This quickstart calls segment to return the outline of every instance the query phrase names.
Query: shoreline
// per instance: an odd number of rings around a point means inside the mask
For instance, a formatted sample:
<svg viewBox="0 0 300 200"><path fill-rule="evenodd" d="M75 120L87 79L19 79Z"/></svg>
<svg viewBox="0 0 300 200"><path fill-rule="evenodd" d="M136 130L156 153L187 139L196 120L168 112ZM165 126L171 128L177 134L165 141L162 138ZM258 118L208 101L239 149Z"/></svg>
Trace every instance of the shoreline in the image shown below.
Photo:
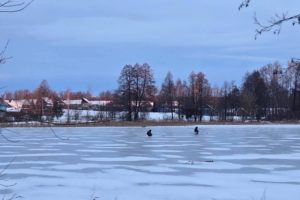
<svg viewBox="0 0 300 200"><path fill-rule="evenodd" d="M25 123L27 122L11 123L0 123L0 128L30 128L30 127L34 128L53 127L75 127L73 128L80 127L144 127L151 126L155 127L162 126L162 127L167 126L193 126L200 125L198 126L205 125L209 126L212 125L246 125L244 126L251 125L300 125L300 121L292 120L294 121L264 121L256 122L258 121L238 122L225 121L211 122L202 122L196 121L198 122L182 121L175 120L173 121L170 120L166 121L131 121L133 122L128 121L114 122L110 121L100 122L75 123L66 124L46 122L31 122Z"/></svg>

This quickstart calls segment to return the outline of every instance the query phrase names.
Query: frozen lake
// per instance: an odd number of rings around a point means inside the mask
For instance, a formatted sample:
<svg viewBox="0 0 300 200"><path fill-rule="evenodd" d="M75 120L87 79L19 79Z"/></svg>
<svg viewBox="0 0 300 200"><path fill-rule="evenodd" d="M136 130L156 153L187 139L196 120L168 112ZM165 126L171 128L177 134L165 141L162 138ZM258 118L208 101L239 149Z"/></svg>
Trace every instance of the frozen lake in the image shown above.
<svg viewBox="0 0 300 200"><path fill-rule="evenodd" d="M8 167L0 178L0 199L6 193L11 194L15 193L29 200L92 200L94 196L104 200L259 200L263 199L270 200L299 200L300 196L300 126L294 125L265 125L261 126L199 126L200 135L193 135L193 127L151 127L154 136L150 138L146 137L146 131L150 128L55 128L55 133L66 140L61 140L55 137L49 128L2 129L2 133L12 140L19 140L19 142L9 142L0 137L0 169L5 168L10 161L15 158ZM8 188L1 186L13 184ZM10 130L18 131L13 134Z"/></svg>

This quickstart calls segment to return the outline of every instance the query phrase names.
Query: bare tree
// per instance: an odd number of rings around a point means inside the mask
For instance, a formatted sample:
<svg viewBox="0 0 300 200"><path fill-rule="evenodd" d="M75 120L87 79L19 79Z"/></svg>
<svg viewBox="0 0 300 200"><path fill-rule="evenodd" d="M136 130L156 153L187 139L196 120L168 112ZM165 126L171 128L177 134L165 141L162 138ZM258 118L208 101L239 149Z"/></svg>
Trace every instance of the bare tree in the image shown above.
<svg viewBox="0 0 300 200"><path fill-rule="evenodd" d="M294 116L292 117L297 117L299 120L300 116L300 76L300 60L291 60L293 61L289 63L289 66L287 72L289 79L290 83L290 87L292 103L291 109Z"/></svg>
<svg viewBox="0 0 300 200"><path fill-rule="evenodd" d="M294 14L295 15L290 15L286 12L284 12L280 14L277 13L272 17L268 20L268 23L264 24L257 18L256 13L254 16L254 20L255 24L259 27L255 30L255 38L256 40L258 36L266 32L272 32L275 34L280 34L282 27L283 24L289 22L290 22L292 26L299 25L300 25L300 13ZM244 0L239 6L239 10L241 10L243 8L249 7L252 0Z"/></svg>
<svg viewBox="0 0 300 200"><path fill-rule="evenodd" d="M245 114L244 119L248 117L255 118L256 112L256 106L255 102L256 98L254 93L244 89L242 92L241 97L241 109L244 110Z"/></svg>
<svg viewBox="0 0 300 200"><path fill-rule="evenodd" d="M288 93L287 78L286 73L282 66L277 62L274 62L276 63L266 65L259 70L260 73L262 78L263 78L266 85L267 93L267 101L266 101L268 109L268 116L272 119L276 119L280 118L284 115L285 115L289 105Z"/></svg>
<svg viewBox="0 0 300 200"><path fill-rule="evenodd" d="M175 99L177 102L177 106L178 118L181 119L182 117L183 109L185 100L188 95L188 87L185 81L182 82L179 78L176 82L175 87Z"/></svg>
<svg viewBox="0 0 300 200"><path fill-rule="evenodd" d="M128 121L132 121L132 113L134 116L134 120L139 120L139 113L143 104L147 103L151 99L153 99L156 92L156 88L154 82L153 74L149 65L145 63L144 65L135 64L134 66L130 65L125 65L122 70L121 74L119 78L119 88L117 92L120 102L125 108L127 112L126 118Z"/></svg>
<svg viewBox="0 0 300 200"><path fill-rule="evenodd" d="M201 122L202 121L202 117L204 113L204 108L206 104L206 102L210 92L210 86L208 81L205 77L205 76L206 75L201 72L197 73L192 72L189 77L190 83L190 94L191 100L193 107L193 111L194 121L197 121L198 118Z"/></svg>
<svg viewBox="0 0 300 200"><path fill-rule="evenodd" d="M133 87L134 115L134 120L138 120L139 118L139 113L141 110L142 105L147 106L148 102L152 99L153 99L156 92L155 82L154 79L152 71L150 67L147 63L146 63L142 65L136 64L133 68L133 81L134 89Z"/></svg>
<svg viewBox="0 0 300 200"><path fill-rule="evenodd" d="M119 87L117 93L118 96L120 101L120 104L124 105L127 112L126 118L128 121L132 121L132 104L133 96L132 98L133 84L133 75L132 70L133 72L133 66L131 65L125 65L122 70L118 81Z"/></svg>
<svg viewBox="0 0 300 200"><path fill-rule="evenodd" d="M226 80L223 85L222 90L221 90L223 94L221 95L223 96L222 101L221 101L224 112L223 113L223 119L226 121L227 120L228 108L229 107L228 102L229 104L228 100L228 96L231 91L230 85Z"/></svg>
<svg viewBox="0 0 300 200"><path fill-rule="evenodd" d="M52 114L51 112L52 106L51 108L47 106L47 102L46 101L51 98L54 92L51 90L49 85L47 81L45 80L43 80L40 84L38 88L35 90L34 95L36 99L36 105L35 111L37 112L37 116L42 122L44 116L48 116Z"/></svg>
<svg viewBox="0 0 300 200"><path fill-rule="evenodd" d="M161 89L160 94L159 93L161 103L167 106L167 110L171 112L172 121L174 118L174 111L175 91L175 87L173 79L173 76L171 72L168 72L162 85Z"/></svg>
<svg viewBox="0 0 300 200"><path fill-rule="evenodd" d="M244 108L252 109L251 110L252 116L256 118L258 120L262 119L261 118L266 116L267 98L267 88L264 80L261 76L260 72L259 71L255 71L250 74L247 74L244 82L242 88L242 93L244 101Z"/></svg>

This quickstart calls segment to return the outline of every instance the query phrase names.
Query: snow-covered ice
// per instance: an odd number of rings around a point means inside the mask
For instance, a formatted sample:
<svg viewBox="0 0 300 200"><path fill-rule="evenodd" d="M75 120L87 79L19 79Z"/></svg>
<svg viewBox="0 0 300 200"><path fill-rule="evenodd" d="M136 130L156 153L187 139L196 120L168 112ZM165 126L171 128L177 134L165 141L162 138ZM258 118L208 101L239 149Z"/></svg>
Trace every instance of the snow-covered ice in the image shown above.
<svg viewBox="0 0 300 200"><path fill-rule="evenodd" d="M19 128L14 129L15 134L2 128L2 134L11 139L20 141L12 143L0 138L0 169L6 169L0 179L0 197L7 193L21 195L23 199L34 200L85 200L90 200L94 197L107 200L180 200L184 199L193 200L209 200L213 199L222 200L260 200L265 194L266 200L299 200L300 194L300 125L218 126L211 126L199 126L200 135L193 135L193 127L189 126L182 127L106 128L53 128L58 136L67 140L62 140L54 136L48 128ZM154 136L148 139L145 132L151 128ZM1 185L14 185L11 187L2 187Z"/></svg>

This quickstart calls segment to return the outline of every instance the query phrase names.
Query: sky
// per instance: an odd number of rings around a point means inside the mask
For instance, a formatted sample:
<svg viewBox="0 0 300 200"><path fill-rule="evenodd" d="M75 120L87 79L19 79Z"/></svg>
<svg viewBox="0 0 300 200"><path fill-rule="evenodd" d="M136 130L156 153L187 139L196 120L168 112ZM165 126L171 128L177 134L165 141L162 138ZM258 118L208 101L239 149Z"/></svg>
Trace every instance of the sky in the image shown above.
<svg viewBox="0 0 300 200"><path fill-rule="evenodd" d="M13 57L5 64L0 66L0 85L9 91L21 89L35 89L42 80L47 80L52 89L60 91L68 89L88 91L98 95L100 91L117 89L117 81L123 66L127 64L148 63L153 71L157 86L160 86L168 71L172 72L175 80L179 78L185 81L192 71L205 73L207 78L212 86L222 86L224 81L234 81L239 85L242 81L245 73L259 68L267 64L278 61L284 66L293 57L299 57L300 51L299 26L293 27L289 24L284 25L280 36L267 33L254 40L256 26L253 20L254 12L263 23L276 13L288 12L290 15L299 13L300 1L296 0L254 0L249 8L239 11L238 7L242 0L191 0L187 1L177 0L91 0L87 1L71 0L58 1L48 0L36 0L25 10L18 13L0 13L0 47L5 45L7 40L10 40L6 55Z"/></svg>

